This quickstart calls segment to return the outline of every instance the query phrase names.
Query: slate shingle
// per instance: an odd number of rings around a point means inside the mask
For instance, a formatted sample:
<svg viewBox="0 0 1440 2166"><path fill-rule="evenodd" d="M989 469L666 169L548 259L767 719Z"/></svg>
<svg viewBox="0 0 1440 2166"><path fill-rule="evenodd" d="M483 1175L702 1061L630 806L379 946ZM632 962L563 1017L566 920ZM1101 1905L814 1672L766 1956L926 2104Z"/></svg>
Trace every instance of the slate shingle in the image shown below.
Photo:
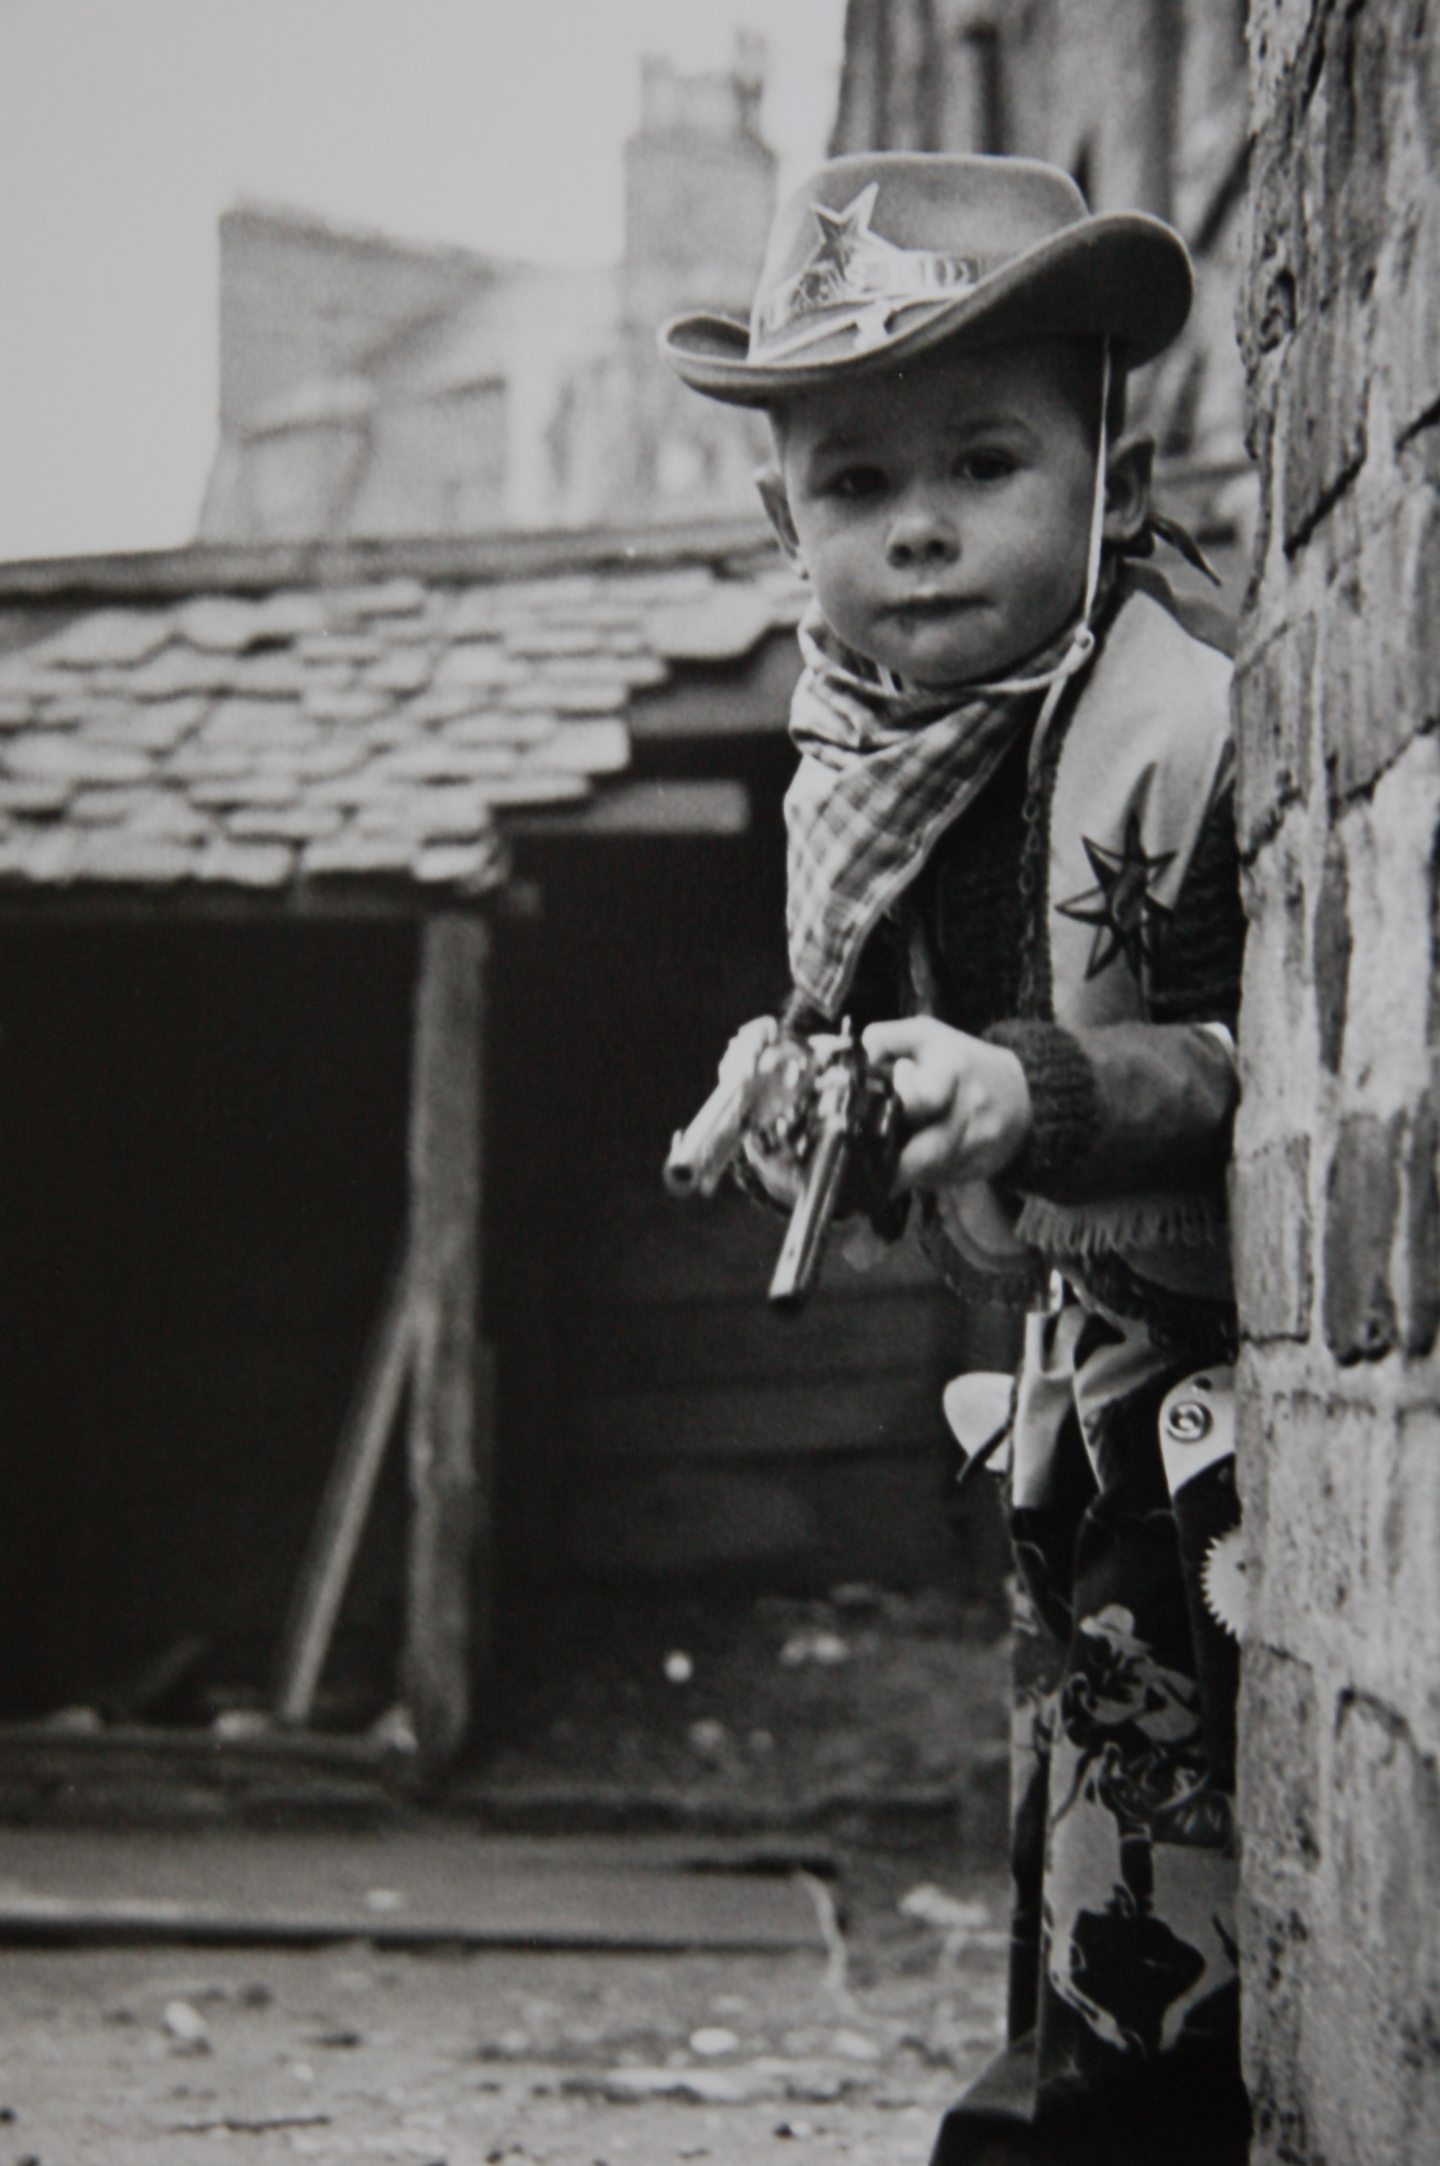
<svg viewBox="0 0 1440 2166"><path fill-rule="evenodd" d="M36 579L21 583L9 620L1 573L0 696L0 883L43 888L84 882L160 889L187 882L273 892L315 880L380 878L473 899L505 880L504 813L581 803L629 768L628 704L642 691L664 684L673 662L730 669L768 635L795 622L802 595L770 549L667 556L647 537L633 566L597 548L597 562L545 571L528 552L523 577L495 568L361 574L256 593L206 586L207 552L158 578L147 594L143 560L123 560L116 577L127 598L79 607L57 574L48 633L34 634Z"/></svg>

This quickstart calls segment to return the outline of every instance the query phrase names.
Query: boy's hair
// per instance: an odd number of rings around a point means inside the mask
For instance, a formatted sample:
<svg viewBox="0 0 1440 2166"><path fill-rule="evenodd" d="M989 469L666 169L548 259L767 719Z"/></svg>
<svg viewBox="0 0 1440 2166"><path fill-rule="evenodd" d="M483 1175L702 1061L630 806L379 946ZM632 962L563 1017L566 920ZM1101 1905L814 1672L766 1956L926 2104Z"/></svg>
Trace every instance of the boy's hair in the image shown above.
<svg viewBox="0 0 1440 2166"><path fill-rule="evenodd" d="M1104 368L1104 343L1098 339L1037 334L1023 342L1028 345L1053 347L1061 364L1056 377L1094 447L1099 445L1100 391ZM1112 449L1124 432L1128 406L1128 379L1126 367L1117 363L1112 351L1105 415L1105 433ZM776 455L783 460L786 435L786 418L794 401L781 398L768 403L766 410ZM983 349L968 341L963 347L956 343L955 359L960 362L967 353ZM938 359L946 350L942 345L925 359ZM892 372L897 379L903 378L903 368Z"/></svg>

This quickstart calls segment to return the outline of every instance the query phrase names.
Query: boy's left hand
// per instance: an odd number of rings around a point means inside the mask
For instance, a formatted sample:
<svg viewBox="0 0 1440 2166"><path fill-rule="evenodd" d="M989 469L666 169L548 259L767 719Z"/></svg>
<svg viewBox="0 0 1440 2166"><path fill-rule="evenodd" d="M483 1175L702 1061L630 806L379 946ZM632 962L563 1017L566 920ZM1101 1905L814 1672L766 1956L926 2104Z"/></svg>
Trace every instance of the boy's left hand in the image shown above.
<svg viewBox="0 0 1440 2166"><path fill-rule="evenodd" d="M889 1073L910 1133L899 1157L896 1180L899 1189L932 1188L995 1177L1014 1161L1028 1140L1033 1119L1029 1088L1022 1064L1012 1051L966 1034L931 1017L920 1016L867 1026L861 1039L867 1059Z"/></svg>

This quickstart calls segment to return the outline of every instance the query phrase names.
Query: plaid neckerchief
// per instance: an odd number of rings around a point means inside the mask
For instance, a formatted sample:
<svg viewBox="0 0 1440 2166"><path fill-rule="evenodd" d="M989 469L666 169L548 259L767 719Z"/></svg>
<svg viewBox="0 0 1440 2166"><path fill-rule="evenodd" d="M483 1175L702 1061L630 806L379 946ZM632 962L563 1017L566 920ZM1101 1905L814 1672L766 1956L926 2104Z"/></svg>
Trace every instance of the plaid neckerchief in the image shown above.
<svg viewBox="0 0 1440 2166"><path fill-rule="evenodd" d="M939 694L907 689L848 652L813 607L798 632L805 665L792 702L790 732L802 758L784 800L787 835L787 932L792 979L797 992L826 1018L837 1018L865 942L887 910L921 871L940 836L973 803L1022 726L1033 720L1042 702L1032 680L1054 670L1071 647L1073 626L1028 662L1020 684Z"/></svg>

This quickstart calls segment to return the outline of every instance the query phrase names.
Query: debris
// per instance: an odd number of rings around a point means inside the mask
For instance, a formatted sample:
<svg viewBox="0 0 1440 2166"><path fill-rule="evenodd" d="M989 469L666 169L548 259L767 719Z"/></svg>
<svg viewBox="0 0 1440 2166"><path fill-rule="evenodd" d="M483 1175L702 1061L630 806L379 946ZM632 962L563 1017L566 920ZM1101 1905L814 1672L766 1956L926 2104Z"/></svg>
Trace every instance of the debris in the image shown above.
<svg viewBox="0 0 1440 2166"><path fill-rule="evenodd" d="M718 1767L729 1763L734 1758L734 1743L729 1731L723 1723L714 1718L700 1718L688 1725L687 1736L692 1749L700 1756Z"/></svg>
<svg viewBox="0 0 1440 2166"><path fill-rule="evenodd" d="M721 2057L736 2052L741 2042L734 2031L719 2025L701 2027L692 2033L688 2042L691 2051L705 2058Z"/></svg>
<svg viewBox="0 0 1440 2166"><path fill-rule="evenodd" d="M408 1709L403 1705L395 1705L376 1720L368 1733L370 1742L386 1750L408 1756L414 1755L418 1748L413 1720Z"/></svg>
<svg viewBox="0 0 1440 2166"><path fill-rule="evenodd" d="M825 1667L841 1666L850 1660L851 1648L840 1634L823 1628L805 1628L791 1635L780 1649L779 1661L783 1668L795 1668L810 1664Z"/></svg>
<svg viewBox="0 0 1440 2166"><path fill-rule="evenodd" d="M882 1611L886 1604L885 1590L866 1582L848 1582L837 1585L830 1590L829 1599L833 1607L842 1613L859 1614L874 1614Z"/></svg>
<svg viewBox="0 0 1440 2166"><path fill-rule="evenodd" d="M881 2058L883 2049L873 2037L852 2029L840 2029L831 2038L831 2051L841 2058L866 2062L874 2062Z"/></svg>
<svg viewBox="0 0 1440 2166"><path fill-rule="evenodd" d="M690 1683L694 1674L694 1663L689 1654L682 1650L676 1649L666 1653L663 1662L663 1674L669 1683L678 1686Z"/></svg>
<svg viewBox="0 0 1440 2166"><path fill-rule="evenodd" d="M266 1737L273 1731L274 1725L271 1717L263 1709L231 1708L220 1712L211 1720L211 1733L218 1741L232 1743L246 1742Z"/></svg>
<svg viewBox="0 0 1440 2166"><path fill-rule="evenodd" d="M327 2113L278 2114L256 2117L231 2115L205 2120L173 2124L169 2133L203 2134L230 2133L253 2134L268 2133L285 2129L330 2126L333 2118Z"/></svg>
<svg viewBox="0 0 1440 2166"><path fill-rule="evenodd" d="M162 2017L163 2027L181 2050L193 2053L206 2053L212 2049L209 2029L203 2017L189 2000L175 1999L166 2004Z"/></svg>
<svg viewBox="0 0 1440 2166"><path fill-rule="evenodd" d="M100 1714L94 1707L76 1705L59 1708L44 1718L43 1727L53 1733L63 1735L94 1735L103 1731L104 1725Z"/></svg>
<svg viewBox="0 0 1440 2166"><path fill-rule="evenodd" d="M773 2133L779 2138L808 2139L816 2133L814 2124L804 2120L787 2120L777 2123Z"/></svg>
<svg viewBox="0 0 1440 2166"><path fill-rule="evenodd" d="M365 1904L368 1910L378 1915L392 1915L404 1908L405 1900L403 1892L391 1888L375 1887L366 1891Z"/></svg>
<svg viewBox="0 0 1440 2166"><path fill-rule="evenodd" d="M854 2003L847 1984L848 1953L833 1896L823 1881L810 1872L801 1871L797 1876L809 1895L814 1908L817 1924L826 1946L828 1958L823 1983L825 1989L841 2008L852 2011Z"/></svg>
<svg viewBox="0 0 1440 2166"><path fill-rule="evenodd" d="M714 2105L753 2103L775 2091L774 2077L754 2068L714 2069L692 2069L660 2067L615 2068L597 2078L577 2078L562 2087L568 2091L594 2092L603 2098L620 2104L667 2097Z"/></svg>
<svg viewBox="0 0 1440 2166"><path fill-rule="evenodd" d="M992 1921L987 1904L955 1898L932 1884L921 1884L910 1890L898 1903L900 1913L914 1921L948 1932L973 1932L986 1930Z"/></svg>

